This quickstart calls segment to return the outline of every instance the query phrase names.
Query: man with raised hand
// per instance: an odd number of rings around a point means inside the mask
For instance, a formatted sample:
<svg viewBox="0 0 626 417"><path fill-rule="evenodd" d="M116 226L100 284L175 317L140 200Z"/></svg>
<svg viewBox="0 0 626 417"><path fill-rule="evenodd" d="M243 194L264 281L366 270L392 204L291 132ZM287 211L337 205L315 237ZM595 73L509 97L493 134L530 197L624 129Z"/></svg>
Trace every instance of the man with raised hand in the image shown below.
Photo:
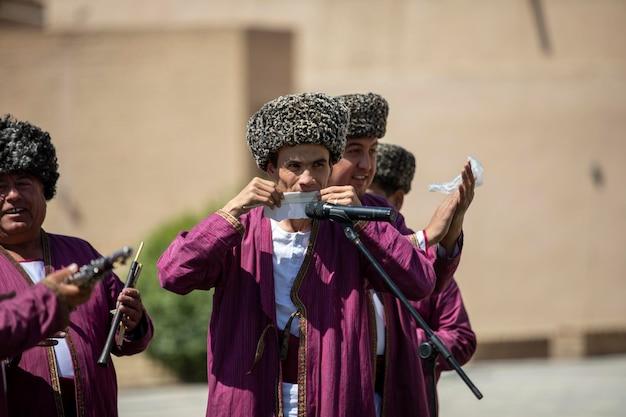
<svg viewBox="0 0 626 417"><path fill-rule="evenodd" d="M470 360L476 349L476 336L472 329L457 282L453 278L444 289L418 302L415 306L418 312L425 320L460 364L463 365ZM383 143L378 145L376 173L368 191L369 192L386 198L396 210L400 211L403 205L404 198L410 191L416 167L414 155L405 149L397 145ZM422 385L426 390L420 387L415 391L416 402L429 404L428 412L419 415L434 417L433 412L438 407L435 384L442 370L451 370L448 363L441 356L437 356L434 362L430 360L422 361L422 370L424 377ZM427 341L427 337L423 329L417 328L417 345Z"/></svg>
<svg viewBox="0 0 626 417"><path fill-rule="evenodd" d="M338 100L324 94L299 94L280 97L267 103L249 119L246 140L258 166L267 173L268 179L255 178L220 210L210 215L188 232L180 233L158 261L159 280L164 288L182 294L194 290L216 288L207 344L208 388L207 417L282 416L375 416L371 345L374 341L369 328L366 281L381 291L386 291L375 271L347 238L339 224L302 218L274 220L265 215L264 207L273 208L280 205L285 192L319 192L322 200L343 204L360 205L359 198L351 185L326 189L332 166L342 157L350 112ZM432 261L389 225L381 222L358 223L361 240L396 279L396 283L411 299L418 300L431 293L435 280Z"/></svg>
<svg viewBox="0 0 626 417"><path fill-rule="evenodd" d="M398 300L389 293L371 290L370 318L376 340L374 347L376 375L375 397L378 415L419 415L426 410L427 404L412 401L415 389L419 389L424 379L416 370L422 368L417 354L418 344L415 324ZM391 206L385 198L367 192L376 172L377 149L379 140L385 136L389 107L387 101L377 93L341 95L337 97L350 111L350 124L348 128L346 149L341 159L333 169L328 190L352 184L363 206ZM462 227L463 217L473 197L474 180L468 163L463 170L463 182L457 191L442 202L435 212L427 227L416 232L407 226L403 217L399 212L393 225L402 235L406 235L415 245L434 261L436 276L435 293L443 290L452 279L459 262L463 242ZM391 358L395 361L392 367Z"/></svg>

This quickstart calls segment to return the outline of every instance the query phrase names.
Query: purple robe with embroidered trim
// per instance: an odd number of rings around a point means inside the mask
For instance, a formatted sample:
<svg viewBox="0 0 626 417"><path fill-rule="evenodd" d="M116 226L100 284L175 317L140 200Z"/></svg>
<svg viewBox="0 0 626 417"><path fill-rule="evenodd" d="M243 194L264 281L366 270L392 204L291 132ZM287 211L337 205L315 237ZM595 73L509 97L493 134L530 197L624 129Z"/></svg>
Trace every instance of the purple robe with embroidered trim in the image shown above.
<svg viewBox="0 0 626 417"><path fill-rule="evenodd" d="M104 345L111 321L110 309L115 308L117 297L124 285L114 274L109 274L94 286L90 299L70 314L67 341L71 351L75 375L77 408L78 416L91 417L117 417L117 385L114 367L110 362L107 368L97 367L96 362ZM10 366L7 370L9 416L45 417L62 416L62 403L58 394L58 375L52 347L34 347L21 352L17 366ZM51 264L55 270L74 263L82 265L101 255L90 244L80 239L66 236L47 234ZM27 274L4 250L0 249L0 293L15 291L19 296L22 292L31 291L31 282ZM113 353L117 355L128 355L140 352L146 348L152 336L152 324L146 313L147 331L143 337L134 341L125 341L121 349L114 348ZM17 339L9 338L10 350L20 345Z"/></svg>
<svg viewBox="0 0 626 417"><path fill-rule="evenodd" d="M382 294L385 319L385 351L386 361L384 390L382 406L382 417L404 416L425 417L430 415L427 377L425 365L419 356L419 344L424 340L419 340L418 335L422 330L418 328L414 320L398 300L392 294ZM458 255L450 258L437 256L436 248L432 246L427 250L431 257L435 257L434 267L437 281L434 293L427 298L418 302L412 302L413 307L422 315L434 320L436 314L429 306L443 294L458 289L453 276L459 264L463 241L463 234L457 243L460 249ZM364 206L376 206L391 207L388 201L383 197L367 193L360 198ZM403 216L399 212L394 227L404 235L412 235L414 231L407 227ZM428 324L437 325L437 321L432 321ZM454 339L446 341L454 343ZM451 353L457 354L456 350Z"/></svg>
<svg viewBox="0 0 626 417"><path fill-rule="evenodd" d="M165 252L157 264L161 286L182 295L194 289L215 289L207 346L208 370L208 400L206 416L215 417L267 417L277 415L281 404L279 347L277 330L272 257L272 237L270 221L263 216L263 208L257 208L237 220L223 212L212 214L190 231L181 233ZM375 272L347 239L339 225L326 221L313 223L307 254L292 289L294 303L301 313L298 376L299 416L347 416L374 417L372 340L369 320L365 277L384 291ZM431 260L388 224L372 222L361 225L360 238L410 298L417 300L426 296L433 290L435 278Z"/></svg>

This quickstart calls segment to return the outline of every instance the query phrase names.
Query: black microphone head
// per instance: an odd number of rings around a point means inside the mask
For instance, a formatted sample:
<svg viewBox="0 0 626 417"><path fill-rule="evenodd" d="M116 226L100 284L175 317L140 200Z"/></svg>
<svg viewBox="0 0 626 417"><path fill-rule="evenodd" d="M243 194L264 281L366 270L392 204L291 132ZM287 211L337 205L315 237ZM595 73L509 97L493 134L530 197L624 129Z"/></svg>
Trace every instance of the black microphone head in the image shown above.
<svg viewBox="0 0 626 417"><path fill-rule="evenodd" d="M325 203L318 201L314 202L311 202L306 204L305 209L305 214L310 218L317 219L322 218L323 214L323 204Z"/></svg>

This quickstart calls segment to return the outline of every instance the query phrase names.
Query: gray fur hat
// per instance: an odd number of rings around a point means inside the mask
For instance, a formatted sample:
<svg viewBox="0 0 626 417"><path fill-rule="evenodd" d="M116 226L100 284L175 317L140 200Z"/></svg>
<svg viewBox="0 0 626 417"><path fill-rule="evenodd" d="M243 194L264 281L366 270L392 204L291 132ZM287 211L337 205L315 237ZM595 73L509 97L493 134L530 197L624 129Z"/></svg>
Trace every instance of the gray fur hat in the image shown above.
<svg viewBox="0 0 626 417"><path fill-rule="evenodd" d="M338 96L338 98L350 111L350 123L347 134L347 138L370 137L381 138L385 136L386 126L389 109L387 101L380 95L372 93L366 94L353 94Z"/></svg>
<svg viewBox="0 0 626 417"><path fill-rule="evenodd" d="M283 146L292 146L300 144L317 144L325 146L329 151L331 164L338 162L341 158L346 145L346 136L349 120L349 110L334 98L322 93L304 93L279 97L263 105L249 120L247 126L247 142L250 150L259 168L265 170L271 157L275 155Z"/></svg>
<svg viewBox="0 0 626 417"><path fill-rule="evenodd" d="M411 183L415 174L416 164L414 155L405 149L397 145L385 143L380 143L377 148L377 162L376 173L373 182L390 194L400 189L407 193L411 191Z"/></svg>
<svg viewBox="0 0 626 417"><path fill-rule="evenodd" d="M59 177L58 166L55 149L51 142L49 134L38 127L26 122L16 120L8 114L0 118L0 173L24 172L39 178L43 185L46 200L52 199L55 194L57 181Z"/></svg>

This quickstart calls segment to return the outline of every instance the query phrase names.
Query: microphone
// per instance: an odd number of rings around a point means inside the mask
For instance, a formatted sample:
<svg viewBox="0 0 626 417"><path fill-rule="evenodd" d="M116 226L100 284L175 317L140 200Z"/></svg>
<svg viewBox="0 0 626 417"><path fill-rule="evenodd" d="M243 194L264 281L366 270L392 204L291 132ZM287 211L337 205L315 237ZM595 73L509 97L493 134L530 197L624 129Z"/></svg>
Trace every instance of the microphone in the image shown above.
<svg viewBox="0 0 626 417"><path fill-rule="evenodd" d="M310 219L331 220L344 223L355 220L395 222L397 214L394 209L387 207L374 207L352 206L337 205L325 202L309 202L305 208L305 213Z"/></svg>

